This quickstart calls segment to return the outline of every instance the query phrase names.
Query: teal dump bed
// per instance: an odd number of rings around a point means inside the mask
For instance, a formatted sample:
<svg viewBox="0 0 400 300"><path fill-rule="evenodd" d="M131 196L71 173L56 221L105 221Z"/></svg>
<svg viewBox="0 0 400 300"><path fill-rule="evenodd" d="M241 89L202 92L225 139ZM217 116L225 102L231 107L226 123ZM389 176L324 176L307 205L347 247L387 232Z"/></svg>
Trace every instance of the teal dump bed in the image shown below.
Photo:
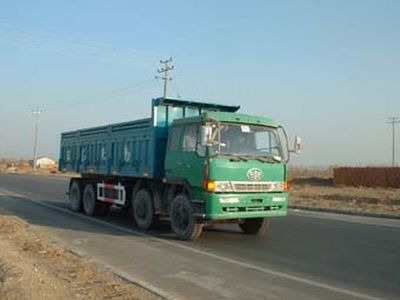
<svg viewBox="0 0 400 300"><path fill-rule="evenodd" d="M68 132L61 134L61 145L59 167L60 171L69 171L84 174L94 174L136 177L161 178L164 174L164 162L169 125L175 120L198 115L210 111L217 111L236 112L240 107L167 98L157 98L152 101L152 110L151 118L84 129Z"/></svg>
<svg viewBox="0 0 400 300"><path fill-rule="evenodd" d="M61 153L60 166L67 171L74 171L80 173L116 174L126 176L132 175L136 176L147 173L147 177L153 168L153 161L150 149L154 149L153 138L154 131L151 118L140 120L80 130L61 134Z"/></svg>

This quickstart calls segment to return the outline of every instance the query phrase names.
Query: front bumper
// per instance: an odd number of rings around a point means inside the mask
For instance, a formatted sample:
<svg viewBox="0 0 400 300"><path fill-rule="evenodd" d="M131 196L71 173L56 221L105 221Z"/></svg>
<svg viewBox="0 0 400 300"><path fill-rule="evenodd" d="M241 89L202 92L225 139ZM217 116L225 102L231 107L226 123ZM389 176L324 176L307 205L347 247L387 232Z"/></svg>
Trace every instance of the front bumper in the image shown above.
<svg viewBox="0 0 400 300"><path fill-rule="evenodd" d="M285 192L279 192L277 193L250 193L246 194L240 193L225 194L219 193L211 194L207 194L207 199L205 202L205 218L210 220L221 219L236 219L249 218L272 217L284 216L287 215L287 211L289 195ZM221 203L221 199L231 199L236 197L239 201L236 203Z"/></svg>

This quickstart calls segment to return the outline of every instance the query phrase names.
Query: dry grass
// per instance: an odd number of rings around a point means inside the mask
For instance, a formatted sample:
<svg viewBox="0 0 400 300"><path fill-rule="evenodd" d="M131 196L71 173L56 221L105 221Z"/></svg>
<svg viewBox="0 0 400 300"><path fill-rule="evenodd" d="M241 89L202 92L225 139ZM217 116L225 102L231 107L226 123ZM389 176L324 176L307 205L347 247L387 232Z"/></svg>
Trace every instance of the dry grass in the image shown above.
<svg viewBox="0 0 400 300"><path fill-rule="evenodd" d="M63 248L48 237L39 234L29 225L16 217L4 215L0 215L0 294L0 299L30 299L34 300L51 299L146 299L159 299L159 297L145 290L114 275L110 272L92 262L87 258L80 257Z"/></svg>
<svg viewBox="0 0 400 300"><path fill-rule="evenodd" d="M17 174L40 175L50 175L68 177L78 177L79 174L71 172L60 172L56 169L36 169L36 172L34 173L32 168L27 160L0 159L0 173L13 174Z"/></svg>
<svg viewBox="0 0 400 300"><path fill-rule="evenodd" d="M2 299L6 298L8 293L8 289L6 285L6 282L15 275L14 270L14 268L4 261L0 259L0 299Z"/></svg>
<svg viewBox="0 0 400 300"><path fill-rule="evenodd" d="M13 269L14 268L2 260L0 258L0 284L4 284L8 278L12 276L14 274Z"/></svg>
<svg viewBox="0 0 400 300"><path fill-rule="evenodd" d="M333 174L332 170L307 170L302 169L291 172L290 180L291 186L291 205L301 206L315 208L325 208L336 209L355 212L364 212L393 215L400 216L400 189L388 188L377 188L355 187L335 186L333 183Z"/></svg>

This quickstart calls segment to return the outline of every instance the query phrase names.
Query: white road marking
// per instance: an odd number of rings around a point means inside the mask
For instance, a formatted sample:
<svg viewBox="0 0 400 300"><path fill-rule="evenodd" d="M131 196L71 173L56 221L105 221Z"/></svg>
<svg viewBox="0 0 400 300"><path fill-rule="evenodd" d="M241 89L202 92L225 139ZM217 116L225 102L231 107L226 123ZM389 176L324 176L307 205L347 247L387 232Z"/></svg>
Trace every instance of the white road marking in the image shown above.
<svg viewBox="0 0 400 300"><path fill-rule="evenodd" d="M4 189L0 189L0 192L6 193L11 196L19 197L45 207L63 212L85 220L88 220L101 225L106 226L128 233L148 238L148 239L192 252L198 254L210 257L222 261L239 266L260 272L266 274L271 275L289 280L338 293L356 298L368 300L380 300L381 298L339 287L298 276L289 274L271 269L232 259L216 254L197 249L164 239L151 236L145 233L126 228L97 219L85 216L60 207L43 202L37 199L29 198L26 196ZM59 199L55 199L59 201L66 201Z"/></svg>

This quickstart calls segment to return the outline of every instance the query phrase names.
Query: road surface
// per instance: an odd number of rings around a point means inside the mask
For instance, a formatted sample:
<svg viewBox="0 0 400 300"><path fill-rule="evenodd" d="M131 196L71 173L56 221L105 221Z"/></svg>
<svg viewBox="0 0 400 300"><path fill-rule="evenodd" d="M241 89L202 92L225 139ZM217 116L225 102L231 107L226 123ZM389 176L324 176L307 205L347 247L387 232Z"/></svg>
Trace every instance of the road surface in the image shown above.
<svg viewBox="0 0 400 300"><path fill-rule="evenodd" d="M103 263L118 273L130 278L170 299L348 299L400 299L400 220L382 219L290 210L288 217L273 220L268 235L263 237L247 236L241 233L235 225L222 225L206 230L197 242L176 241L168 226L149 232L142 231L135 227L131 218L117 209L113 209L108 217L92 218L69 211L66 194L68 179L63 177L11 175L0 175L0 214L13 214L27 221L43 232L52 236L78 253L89 256Z"/></svg>

